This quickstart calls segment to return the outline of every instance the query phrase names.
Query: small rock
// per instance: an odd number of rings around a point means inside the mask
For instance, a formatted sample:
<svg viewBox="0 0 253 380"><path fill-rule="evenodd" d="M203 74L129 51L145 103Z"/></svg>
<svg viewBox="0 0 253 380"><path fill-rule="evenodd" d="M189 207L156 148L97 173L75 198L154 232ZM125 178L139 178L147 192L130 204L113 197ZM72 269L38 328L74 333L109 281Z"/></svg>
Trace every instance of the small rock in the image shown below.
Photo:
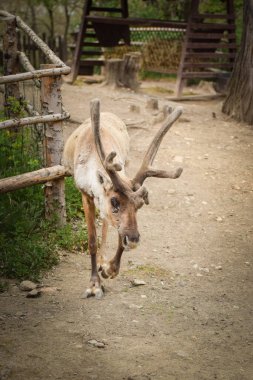
<svg viewBox="0 0 253 380"><path fill-rule="evenodd" d="M15 315L17 316L15 317L22 318L26 316L26 313L22 312L17 312Z"/></svg>
<svg viewBox="0 0 253 380"><path fill-rule="evenodd" d="M168 194L172 195L176 193L176 190L174 189L168 189L167 192Z"/></svg>
<svg viewBox="0 0 253 380"><path fill-rule="evenodd" d="M40 289L42 293L53 293L57 291L61 291L61 288L54 287L50 287L47 286L43 287Z"/></svg>
<svg viewBox="0 0 253 380"><path fill-rule="evenodd" d="M209 273L209 268L205 267L201 267L200 270L204 272Z"/></svg>
<svg viewBox="0 0 253 380"><path fill-rule="evenodd" d="M220 217L216 217L216 221L221 222L223 221L223 218L219 216Z"/></svg>
<svg viewBox="0 0 253 380"><path fill-rule="evenodd" d="M102 342L100 342L94 339L90 340L89 339L88 344L89 344L95 347L100 348L105 348L105 344Z"/></svg>
<svg viewBox="0 0 253 380"><path fill-rule="evenodd" d="M237 185L232 185L232 187L231 185L232 189L237 190L241 190L241 187Z"/></svg>
<svg viewBox="0 0 253 380"><path fill-rule="evenodd" d="M222 266L218 265L219 266L215 266L215 269L218 270L222 270Z"/></svg>
<svg viewBox="0 0 253 380"><path fill-rule="evenodd" d="M142 297L143 299L148 297L145 295L141 295L141 299Z"/></svg>
<svg viewBox="0 0 253 380"><path fill-rule="evenodd" d="M181 351L178 351L176 352L177 356L178 356L182 358L188 358L189 356L186 352L179 350Z"/></svg>
<svg viewBox="0 0 253 380"><path fill-rule="evenodd" d="M140 113L140 106L133 104L132 103L129 107L130 112Z"/></svg>
<svg viewBox="0 0 253 380"><path fill-rule="evenodd" d="M200 273L197 273L196 276L198 277L202 277L204 276Z"/></svg>
<svg viewBox="0 0 253 380"><path fill-rule="evenodd" d="M129 307L131 309L141 309L144 307L142 305L130 304Z"/></svg>
<svg viewBox="0 0 253 380"><path fill-rule="evenodd" d="M37 284L34 283L34 282L26 280L27 281L22 281L19 286L20 290L25 291L29 291L33 290L37 288Z"/></svg>
<svg viewBox="0 0 253 380"><path fill-rule="evenodd" d="M246 261L245 264L245 265L250 266L250 262Z"/></svg>
<svg viewBox="0 0 253 380"><path fill-rule="evenodd" d="M146 108L149 109L157 110L159 108L158 105L158 100L154 98L151 98L147 100L146 104Z"/></svg>
<svg viewBox="0 0 253 380"><path fill-rule="evenodd" d="M199 265L198 267L198 264L194 264L193 267L194 269L198 269Z"/></svg>
<svg viewBox="0 0 253 380"><path fill-rule="evenodd" d="M30 292L28 292L26 297L29 298L37 298L41 296L41 291L37 289L35 289L31 290Z"/></svg>
<svg viewBox="0 0 253 380"><path fill-rule="evenodd" d="M137 286L146 285L146 282L142 280L136 279L135 279L131 281L131 283L133 286Z"/></svg>

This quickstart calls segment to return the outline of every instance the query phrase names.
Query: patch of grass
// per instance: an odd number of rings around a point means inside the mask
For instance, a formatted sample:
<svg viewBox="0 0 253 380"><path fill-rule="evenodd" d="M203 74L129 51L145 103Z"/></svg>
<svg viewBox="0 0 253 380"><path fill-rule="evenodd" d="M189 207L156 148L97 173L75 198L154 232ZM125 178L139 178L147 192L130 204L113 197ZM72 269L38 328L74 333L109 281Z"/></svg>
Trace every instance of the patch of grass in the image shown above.
<svg viewBox="0 0 253 380"><path fill-rule="evenodd" d="M157 86L153 87L145 87L145 92L147 92L153 94L163 94L167 95L174 94L174 91L170 89L167 89L163 87Z"/></svg>
<svg viewBox="0 0 253 380"><path fill-rule="evenodd" d="M165 278L172 274L167 270L163 268L146 264L147 265L139 265L124 272L125 274L135 276L141 276L139 275L148 276L153 276L162 278L164 277Z"/></svg>
<svg viewBox="0 0 253 380"><path fill-rule="evenodd" d="M176 74L172 74L160 73L150 71L142 70L140 73L140 79L143 80L158 80L163 81L161 80L168 81L175 81L176 79Z"/></svg>

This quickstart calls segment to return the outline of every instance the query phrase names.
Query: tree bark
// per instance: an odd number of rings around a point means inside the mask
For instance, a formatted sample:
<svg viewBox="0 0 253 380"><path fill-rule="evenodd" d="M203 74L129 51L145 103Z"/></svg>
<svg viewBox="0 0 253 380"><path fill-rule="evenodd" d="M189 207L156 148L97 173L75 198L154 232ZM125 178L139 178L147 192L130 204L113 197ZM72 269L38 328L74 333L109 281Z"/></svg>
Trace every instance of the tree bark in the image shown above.
<svg viewBox="0 0 253 380"><path fill-rule="evenodd" d="M107 60L105 64L105 74L106 78L105 80L105 84L116 88L119 87L124 87L129 88L133 90L137 90L140 84L138 81L138 74L140 67L140 61L141 55L138 53L129 53L124 55L123 59L117 59L119 58L111 59Z"/></svg>
<svg viewBox="0 0 253 380"><path fill-rule="evenodd" d="M111 86L116 88L118 87L122 87L123 85L120 80L121 76L122 67L123 61L124 60L116 58L114 59L110 59L105 62L105 85Z"/></svg>
<svg viewBox="0 0 253 380"><path fill-rule="evenodd" d="M47 182L45 186L45 199L46 217L49 218L57 214L59 226L65 224L66 220L64 185L64 179L58 179L58 180ZM51 123L47 123L45 130L45 141L44 139L46 167L48 167L60 164L63 150L63 139L62 122L60 121ZM44 115L56 113L62 113L62 100L60 86L61 88L61 76L55 77L44 77L42 80L41 99L42 103L42 110ZM48 65L41 65L41 69L51 68L55 66L47 64Z"/></svg>
<svg viewBox="0 0 253 380"><path fill-rule="evenodd" d="M237 55L232 74L228 86L228 95L223 104L222 111L226 114L232 116L237 120L253 125L253 51L253 0L244 0L244 21L243 23L244 27L240 49Z"/></svg>
<svg viewBox="0 0 253 380"><path fill-rule="evenodd" d="M12 75L16 75L19 70L19 63L17 46L17 42L16 21L16 17L11 17L6 21L6 25L3 39L3 58L4 74L5 76ZM8 98L14 98L18 101L20 101L19 83L5 83L5 103L8 104ZM9 108L6 112L8 117L15 116Z"/></svg>
<svg viewBox="0 0 253 380"><path fill-rule="evenodd" d="M38 184L46 183L46 182L61 178L65 176L69 176L69 175L65 167L60 165L41 169L32 172L20 174L20 175L10 177L2 179L0 179L0 194L31 186Z"/></svg>

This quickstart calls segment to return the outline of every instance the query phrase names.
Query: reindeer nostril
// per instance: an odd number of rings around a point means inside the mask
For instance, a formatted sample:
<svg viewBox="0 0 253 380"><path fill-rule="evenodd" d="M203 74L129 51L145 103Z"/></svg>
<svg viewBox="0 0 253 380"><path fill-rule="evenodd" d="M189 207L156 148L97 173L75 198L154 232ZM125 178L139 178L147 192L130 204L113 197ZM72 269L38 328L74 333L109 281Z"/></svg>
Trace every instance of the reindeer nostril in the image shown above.
<svg viewBox="0 0 253 380"><path fill-rule="evenodd" d="M135 234L131 236L129 236L129 240L134 243L138 243L139 241L140 236L139 233L137 234Z"/></svg>
<svg viewBox="0 0 253 380"><path fill-rule="evenodd" d="M124 246L128 246L132 244L137 244L139 242L140 236L139 234L134 234L132 235L125 235L123 239L123 242Z"/></svg>

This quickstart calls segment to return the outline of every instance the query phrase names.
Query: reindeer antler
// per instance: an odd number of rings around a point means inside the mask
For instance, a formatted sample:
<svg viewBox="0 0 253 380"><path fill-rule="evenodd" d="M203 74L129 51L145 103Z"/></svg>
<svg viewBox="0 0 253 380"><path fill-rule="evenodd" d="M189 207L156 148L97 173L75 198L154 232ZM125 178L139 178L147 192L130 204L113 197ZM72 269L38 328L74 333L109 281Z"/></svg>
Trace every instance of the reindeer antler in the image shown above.
<svg viewBox="0 0 253 380"><path fill-rule="evenodd" d="M116 152L112 151L106 156L101 140L100 133L100 103L99 99L93 99L90 104L91 120L92 127L95 143L96 149L102 164L104 168L108 174L112 182L113 186L116 191L121 191L125 193L129 192L130 188L124 183L120 177L117 172L122 170L122 166L118 163L114 163L113 161L116 156Z"/></svg>
<svg viewBox="0 0 253 380"><path fill-rule="evenodd" d="M132 181L134 189L138 189L142 184L147 177L171 178L173 179L178 178L181 174L183 170L181 167L173 171L157 170L153 169L151 166L153 162L158 150L163 138L173 124L179 117L182 113L183 109L182 107L177 107L167 118L164 122L160 129L155 136L150 144L148 149L145 155L140 168Z"/></svg>

